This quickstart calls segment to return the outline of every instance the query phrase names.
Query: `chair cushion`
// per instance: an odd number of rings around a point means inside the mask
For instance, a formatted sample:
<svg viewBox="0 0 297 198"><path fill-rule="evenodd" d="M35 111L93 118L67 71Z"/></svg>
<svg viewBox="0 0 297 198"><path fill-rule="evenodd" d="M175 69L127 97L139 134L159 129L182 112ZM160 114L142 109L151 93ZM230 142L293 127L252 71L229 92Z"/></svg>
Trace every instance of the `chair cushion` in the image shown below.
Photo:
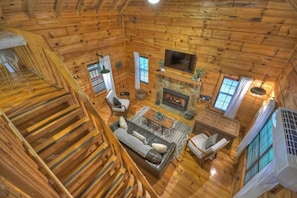
<svg viewBox="0 0 297 198"><path fill-rule="evenodd" d="M126 112L124 111L128 109L130 104L130 100L128 99L119 99L119 101L120 101L122 106L118 107L112 107L113 112L114 111L121 112Z"/></svg>
<svg viewBox="0 0 297 198"><path fill-rule="evenodd" d="M215 144L216 144L218 134L215 134L207 138L206 142L205 140L204 148L207 149L214 145Z"/></svg>
<svg viewBox="0 0 297 198"><path fill-rule="evenodd" d="M115 97L113 97L113 104L116 105L121 105L121 102Z"/></svg>

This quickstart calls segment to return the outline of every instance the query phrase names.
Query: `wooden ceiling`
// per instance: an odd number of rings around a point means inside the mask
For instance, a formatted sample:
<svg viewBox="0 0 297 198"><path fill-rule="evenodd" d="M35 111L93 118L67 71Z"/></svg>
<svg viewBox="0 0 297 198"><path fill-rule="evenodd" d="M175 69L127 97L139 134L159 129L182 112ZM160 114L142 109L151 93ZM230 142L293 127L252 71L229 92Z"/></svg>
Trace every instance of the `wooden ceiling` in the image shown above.
<svg viewBox="0 0 297 198"><path fill-rule="evenodd" d="M73 16L73 11L79 16L98 16L117 15L122 15L125 22L125 29L133 32L131 38L135 35L136 30L140 35L142 31L155 31L152 39L157 40L157 36L164 37L162 41L167 40L170 48L172 48L179 44L186 47L184 51L189 51L198 54L199 58L200 64L211 70L249 76L261 81L267 74L271 81L275 81L282 72L293 51L296 46L297 40L297 19L296 0L223 0L217 1L203 0L199 1L195 0L161 0L157 5L151 5L145 0L0 0L0 19L5 24L5 18L8 17L12 24L14 20L14 13L25 12L29 19L37 18L42 20L45 14L50 15L54 18ZM21 23L17 26L22 26L27 24ZM161 35L156 35L160 33L165 33ZM240 69L242 72L235 71ZM163 45L160 49L163 51ZM129 28L133 25L133 29Z"/></svg>

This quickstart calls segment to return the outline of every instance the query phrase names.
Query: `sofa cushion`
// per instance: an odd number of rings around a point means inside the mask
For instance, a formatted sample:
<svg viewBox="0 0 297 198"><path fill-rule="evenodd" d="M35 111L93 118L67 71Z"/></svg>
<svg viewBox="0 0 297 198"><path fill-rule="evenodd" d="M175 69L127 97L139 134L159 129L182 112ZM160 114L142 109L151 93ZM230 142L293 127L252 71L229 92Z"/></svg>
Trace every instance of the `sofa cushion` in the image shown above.
<svg viewBox="0 0 297 198"><path fill-rule="evenodd" d="M120 128L119 128L115 130L114 133L119 140L124 144L140 155L144 158L148 160L153 163L158 164L162 161L162 155L157 152L149 145L147 145L143 144L143 142L132 135L128 134L124 129Z"/></svg>
<svg viewBox="0 0 297 198"><path fill-rule="evenodd" d="M167 146L163 144L156 143L152 143L152 147L155 148L153 149L162 154L166 152L167 150Z"/></svg>
<svg viewBox="0 0 297 198"><path fill-rule="evenodd" d="M124 117L122 115L119 120L119 126L125 130L127 131L128 130L128 126L126 121Z"/></svg>
<svg viewBox="0 0 297 198"><path fill-rule="evenodd" d="M145 144L147 144L146 139L145 137L136 131L133 131L132 134L133 136L140 140Z"/></svg>

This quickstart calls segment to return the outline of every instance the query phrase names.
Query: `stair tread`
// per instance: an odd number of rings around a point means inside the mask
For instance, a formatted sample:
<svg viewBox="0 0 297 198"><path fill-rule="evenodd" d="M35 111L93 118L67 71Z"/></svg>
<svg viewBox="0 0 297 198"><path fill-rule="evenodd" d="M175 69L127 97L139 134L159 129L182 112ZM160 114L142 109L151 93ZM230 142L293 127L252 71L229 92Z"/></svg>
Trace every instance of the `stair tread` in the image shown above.
<svg viewBox="0 0 297 198"><path fill-rule="evenodd" d="M76 109L76 110L70 112L66 115L59 118L53 121L42 127L41 127L34 131L29 133L27 130L23 131L21 131L22 135L25 136L26 140L31 143L37 139L40 138L45 135L48 135L48 132L51 131L52 131L59 127L58 123L65 123L67 120L71 120L72 119L80 113L81 111L80 109Z"/></svg>
<svg viewBox="0 0 297 198"><path fill-rule="evenodd" d="M63 110L58 112L53 115L52 115L41 121L31 126L32 127L27 128L27 132L29 133L48 123L57 119L62 116L79 107L78 103L68 107Z"/></svg>
<svg viewBox="0 0 297 198"><path fill-rule="evenodd" d="M31 117L36 115L36 114L40 113L40 109L41 110L45 111L44 110L45 107L49 108L53 108L59 104L63 103L67 101L73 97L69 94L65 94L67 95L62 95L62 96L55 99L45 104L40 105L35 108L34 108L23 113L14 117L11 119L14 124L17 125L30 119L31 119Z"/></svg>
<svg viewBox="0 0 297 198"><path fill-rule="evenodd" d="M79 166L77 166L75 170L73 170L72 174L68 176L67 177L64 181L63 184L67 186L71 181L75 180L75 178L79 176L79 172L80 174L84 168L85 169L89 167L93 161L97 159L101 156L108 146L109 145L105 142L103 142L96 150L92 152L93 153L86 158L86 159L81 162Z"/></svg>
<svg viewBox="0 0 297 198"><path fill-rule="evenodd" d="M103 167L97 175L91 179L91 181L84 185L81 184L79 188L74 191L73 193L75 197L82 197L83 194L88 191L91 187L95 186L97 182L100 182L100 179L103 177L114 167L115 163L118 159L115 155L112 155L107 161L104 165Z"/></svg>
<svg viewBox="0 0 297 198"><path fill-rule="evenodd" d="M126 169L122 167L118 172L117 175L112 183L104 195L104 197L115 197L115 194L118 193L119 190L124 186L124 182L123 181L125 176L126 170Z"/></svg>
<svg viewBox="0 0 297 198"><path fill-rule="evenodd" d="M123 198L128 197L132 193L134 185L135 185L135 179L133 175L131 174L130 173L128 183L126 187L126 189L122 197Z"/></svg>
<svg viewBox="0 0 297 198"><path fill-rule="evenodd" d="M69 126L55 135L45 141L34 148L37 153L38 153L45 148L54 142L58 140L74 129L87 122L88 120L88 118L85 118L85 117L81 119L74 123L70 126Z"/></svg>
<svg viewBox="0 0 297 198"><path fill-rule="evenodd" d="M95 131L93 131L89 133L77 142L71 146L69 147L61 154L56 158L48 163L47 164L52 170L56 168L55 167L63 163L67 163L66 162L67 159L64 158L68 158L71 157L74 153L75 152L82 147L83 147L95 137Z"/></svg>

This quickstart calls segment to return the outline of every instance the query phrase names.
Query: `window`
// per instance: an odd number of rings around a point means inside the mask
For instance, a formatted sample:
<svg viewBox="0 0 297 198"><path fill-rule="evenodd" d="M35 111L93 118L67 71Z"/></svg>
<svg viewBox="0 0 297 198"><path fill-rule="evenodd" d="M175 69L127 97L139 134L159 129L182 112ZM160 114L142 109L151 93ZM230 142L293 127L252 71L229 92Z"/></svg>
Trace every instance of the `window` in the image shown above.
<svg viewBox="0 0 297 198"><path fill-rule="evenodd" d="M148 58L144 57L141 57L140 55L139 60L139 67L140 73L139 77L140 75L140 80L141 82L148 83L149 80L148 75L149 71Z"/></svg>
<svg viewBox="0 0 297 198"><path fill-rule="evenodd" d="M227 109L230 103L233 96L234 95L239 82L237 80L233 80L228 78L224 78L221 85L217 98L215 102L214 108L224 111Z"/></svg>
<svg viewBox="0 0 297 198"><path fill-rule="evenodd" d="M103 77L101 73L101 65L100 67L99 63L95 63L87 66L88 68L89 73L91 80L94 91L95 94L101 92L103 90L105 90L105 85Z"/></svg>
<svg viewBox="0 0 297 198"><path fill-rule="evenodd" d="M247 149L247 160L246 167L245 180L245 184L252 179L253 175L254 176L267 165L267 164L273 160L274 153L273 152L273 148L272 143L273 145L272 128L272 121L273 120L269 119L257 135L249 145Z"/></svg>

